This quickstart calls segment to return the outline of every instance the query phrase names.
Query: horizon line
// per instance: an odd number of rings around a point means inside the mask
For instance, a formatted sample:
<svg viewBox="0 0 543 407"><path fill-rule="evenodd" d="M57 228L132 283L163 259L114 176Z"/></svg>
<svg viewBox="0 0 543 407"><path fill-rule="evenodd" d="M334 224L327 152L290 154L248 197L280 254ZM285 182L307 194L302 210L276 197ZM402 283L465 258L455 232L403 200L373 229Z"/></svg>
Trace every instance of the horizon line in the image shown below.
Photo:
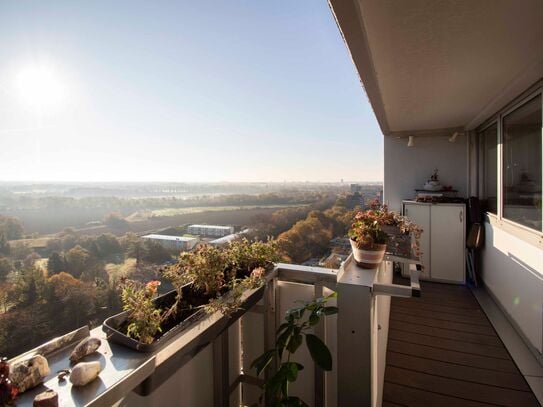
<svg viewBox="0 0 543 407"><path fill-rule="evenodd" d="M331 181L298 181L294 180L276 181L224 181L168 181L164 180L144 181L139 181L133 180L129 181L123 180L110 180L106 181L102 180L94 181L64 180L0 180L0 183L18 183L41 184L117 184L121 183L130 184L207 184L339 184L362 183L383 183L383 180L373 180L369 181L353 180Z"/></svg>

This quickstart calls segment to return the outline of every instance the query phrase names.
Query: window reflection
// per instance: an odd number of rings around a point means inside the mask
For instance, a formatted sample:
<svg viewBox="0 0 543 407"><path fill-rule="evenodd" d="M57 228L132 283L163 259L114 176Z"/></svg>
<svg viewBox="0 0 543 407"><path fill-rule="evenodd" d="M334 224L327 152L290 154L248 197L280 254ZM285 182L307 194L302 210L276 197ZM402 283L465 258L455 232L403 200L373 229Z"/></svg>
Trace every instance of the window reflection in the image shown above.
<svg viewBox="0 0 543 407"><path fill-rule="evenodd" d="M537 230L542 231L542 214L541 201L542 179L542 123L541 96L538 96L505 117L503 121L503 217Z"/></svg>

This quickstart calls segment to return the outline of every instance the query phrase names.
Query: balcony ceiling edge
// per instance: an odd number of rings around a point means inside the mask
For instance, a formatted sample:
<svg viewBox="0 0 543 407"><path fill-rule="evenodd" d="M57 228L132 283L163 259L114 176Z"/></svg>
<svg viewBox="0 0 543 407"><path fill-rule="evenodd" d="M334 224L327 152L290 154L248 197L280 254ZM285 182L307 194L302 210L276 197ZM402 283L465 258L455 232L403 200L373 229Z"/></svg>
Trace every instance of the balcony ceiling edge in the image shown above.
<svg viewBox="0 0 543 407"><path fill-rule="evenodd" d="M475 2L455 2L428 0L414 0L410 2L358 0L329 0L330 6L383 133L388 136L400 136L417 133L433 133L433 129L470 130L474 129L543 77L543 55L540 51L543 40L543 4L540 0L526 0L521 7L516 1L497 2L490 0L482 0Z"/></svg>
<svg viewBox="0 0 543 407"><path fill-rule="evenodd" d="M363 88L368 98L383 134L388 136L389 132L389 127L385 109L382 99L380 90L370 51L364 26L360 18L361 14L357 2L349 0L329 0L329 6L336 21L337 25L357 70Z"/></svg>

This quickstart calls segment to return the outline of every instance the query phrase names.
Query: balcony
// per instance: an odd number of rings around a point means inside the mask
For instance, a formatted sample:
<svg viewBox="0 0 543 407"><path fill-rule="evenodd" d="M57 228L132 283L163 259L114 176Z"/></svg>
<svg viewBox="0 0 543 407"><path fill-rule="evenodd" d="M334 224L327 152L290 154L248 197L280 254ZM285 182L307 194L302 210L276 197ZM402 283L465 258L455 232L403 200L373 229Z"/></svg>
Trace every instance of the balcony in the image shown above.
<svg viewBox="0 0 543 407"><path fill-rule="evenodd" d="M359 269L348 261L338 270L283 264L278 264L267 281L260 300L253 293L248 299L248 307L231 318L216 313L173 338L160 350L152 354L139 353L107 341L100 326L89 333L101 338L100 359L104 368L97 380L79 390L57 380L55 372L65 367L68 350L60 351L50 357L52 373L43 386L57 390L62 405L84 406L139 405L235 406L255 403L261 393L262 378L255 377L250 365L255 357L272 346L275 331L286 311L299 300L309 300L332 291L338 291L338 315L329 317L315 327L315 333L327 343L333 355L334 369L326 373L315 367L305 349L296 356L305 368L290 390L312 406L381 405L481 405L537 406L538 402L524 377L495 331L505 326L484 291L471 292L467 287L424 282L419 285L415 261L388 256L379 268L372 270ZM404 262L410 266L412 280L393 275L394 262ZM22 395L17 406L32 405L33 396L45 389L41 386ZM509 331L505 336L517 356L527 359ZM74 332L74 341L89 334L87 327ZM480 304L485 305L494 318L488 319Z"/></svg>

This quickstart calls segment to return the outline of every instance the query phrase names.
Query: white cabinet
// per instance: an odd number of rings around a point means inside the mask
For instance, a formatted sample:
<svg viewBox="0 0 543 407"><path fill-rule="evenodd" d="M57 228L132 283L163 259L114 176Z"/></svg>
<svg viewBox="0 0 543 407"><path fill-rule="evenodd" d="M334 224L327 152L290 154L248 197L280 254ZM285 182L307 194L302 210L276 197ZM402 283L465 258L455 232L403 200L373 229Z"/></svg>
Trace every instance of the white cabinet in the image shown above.
<svg viewBox="0 0 543 407"><path fill-rule="evenodd" d="M421 240L422 261L424 268L421 278L429 280L458 283L465 283L465 204L432 204L403 201L404 214L424 229Z"/></svg>

